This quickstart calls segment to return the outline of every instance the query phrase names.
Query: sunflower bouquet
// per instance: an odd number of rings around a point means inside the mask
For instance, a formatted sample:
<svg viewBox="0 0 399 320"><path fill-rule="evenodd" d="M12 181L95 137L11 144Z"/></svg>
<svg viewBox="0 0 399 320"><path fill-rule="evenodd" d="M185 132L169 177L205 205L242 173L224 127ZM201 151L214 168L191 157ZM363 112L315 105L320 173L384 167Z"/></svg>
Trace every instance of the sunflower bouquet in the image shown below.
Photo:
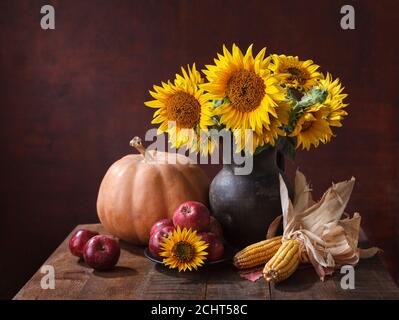
<svg viewBox="0 0 399 320"><path fill-rule="evenodd" d="M324 75L312 60L301 60L296 56L277 55L277 54L266 55L266 47L254 55L252 45L243 53L237 45L233 45L231 52L223 45L223 53L218 53L213 64L206 65L202 76L194 64L181 69L181 74L176 74L174 81L161 82L161 86L155 85L150 93L154 100L144 102L146 106L156 109L151 123L159 125L157 133L168 133L170 144L176 148L184 148L192 152L200 152L206 155L213 152L219 141L217 132L228 130L234 137L235 151L256 154L269 147L278 144L282 151L292 159L296 148L309 149L329 142L334 135L332 128L342 126L341 122L347 114L344 100L347 96L339 79L335 79L328 73Z"/></svg>

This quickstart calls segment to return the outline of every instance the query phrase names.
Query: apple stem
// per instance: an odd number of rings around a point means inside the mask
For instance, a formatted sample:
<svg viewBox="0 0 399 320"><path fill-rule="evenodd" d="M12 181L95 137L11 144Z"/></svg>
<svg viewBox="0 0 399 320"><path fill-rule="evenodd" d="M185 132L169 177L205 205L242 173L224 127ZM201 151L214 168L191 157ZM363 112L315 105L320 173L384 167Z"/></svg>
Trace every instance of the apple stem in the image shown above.
<svg viewBox="0 0 399 320"><path fill-rule="evenodd" d="M143 146L142 141L140 137L136 136L130 142L130 146L134 147L135 149L141 153L144 157L144 159L148 159L150 161L154 161L154 159L152 155L148 152L147 151L145 147Z"/></svg>

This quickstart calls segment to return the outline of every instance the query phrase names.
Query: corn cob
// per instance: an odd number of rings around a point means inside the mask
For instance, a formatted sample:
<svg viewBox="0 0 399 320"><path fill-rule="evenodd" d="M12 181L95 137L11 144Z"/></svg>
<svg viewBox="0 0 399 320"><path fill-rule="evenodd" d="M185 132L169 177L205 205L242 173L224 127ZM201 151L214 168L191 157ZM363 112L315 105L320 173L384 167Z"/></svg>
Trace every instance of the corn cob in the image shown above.
<svg viewBox="0 0 399 320"><path fill-rule="evenodd" d="M273 238L261 241L248 246L242 250L237 253L234 257L234 265L239 269L245 269L250 268L266 263L276 253L278 249L281 245L281 241L282 237L278 236Z"/></svg>
<svg viewBox="0 0 399 320"><path fill-rule="evenodd" d="M264 278L268 282L273 282L277 283L286 279L294 273L298 266L300 262L300 250L299 241L295 240L290 240L284 241L274 256L267 262L263 271Z"/></svg>

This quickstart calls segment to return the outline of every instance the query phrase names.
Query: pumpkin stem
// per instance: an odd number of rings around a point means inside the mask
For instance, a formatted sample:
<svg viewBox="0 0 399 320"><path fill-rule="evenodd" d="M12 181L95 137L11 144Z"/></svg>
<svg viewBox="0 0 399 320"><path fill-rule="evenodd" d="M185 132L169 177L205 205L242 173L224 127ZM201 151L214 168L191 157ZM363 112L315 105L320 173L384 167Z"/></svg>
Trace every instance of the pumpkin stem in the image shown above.
<svg viewBox="0 0 399 320"><path fill-rule="evenodd" d="M130 142L130 146L134 147L137 150L143 155L145 159L147 159L151 161L154 161L154 159L150 153L148 152L147 151L145 147L143 146L142 141L140 137L136 136Z"/></svg>

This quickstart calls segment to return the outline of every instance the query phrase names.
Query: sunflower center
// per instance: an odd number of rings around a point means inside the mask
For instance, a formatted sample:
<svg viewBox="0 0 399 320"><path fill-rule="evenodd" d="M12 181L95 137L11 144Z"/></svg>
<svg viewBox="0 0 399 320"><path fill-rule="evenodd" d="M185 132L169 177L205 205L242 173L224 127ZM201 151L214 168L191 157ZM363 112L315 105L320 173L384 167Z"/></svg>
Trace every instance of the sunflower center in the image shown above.
<svg viewBox="0 0 399 320"><path fill-rule="evenodd" d="M168 116L169 121L175 121L178 126L184 128L193 128L199 123L200 119L201 107L199 103L195 97L188 93L181 91L172 95L166 102L167 118Z"/></svg>
<svg viewBox="0 0 399 320"><path fill-rule="evenodd" d="M190 261L194 258L195 251L194 247L189 243L184 241L180 241L175 244L172 250L173 254L179 261L186 262Z"/></svg>
<svg viewBox="0 0 399 320"><path fill-rule="evenodd" d="M228 83L227 88L227 95L230 100L232 105L238 110L242 112L249 112L256 109L260 104L265 94L266 87L263 79L256 74L252 71L244 70L240 70L232 75Z"/></svg>
<svg viewBox="0 0 399 320"><path fill-rule="evenodd" d="M306 131L312 127L313 121L305 121L302 125L302 127L301 132L305 132Z"/></svg>
<svg viewBox="0 0 399 320"><path fill-rule="evenodd" d="M291 76L295 77L297 78L302 77L302 72L298 69L294 67L289 67L288 69L287 67L287 72L291 74Z"/></svg>
<svg viewBox="0 0 399 320"><path fill-rule="evenodd" d="M296 80L300 82L301 84L306 81L306 74L304 74L304 72L299 69L295 67L288 67L286 70L286 72L290 74L290 80Z"/></svg>

